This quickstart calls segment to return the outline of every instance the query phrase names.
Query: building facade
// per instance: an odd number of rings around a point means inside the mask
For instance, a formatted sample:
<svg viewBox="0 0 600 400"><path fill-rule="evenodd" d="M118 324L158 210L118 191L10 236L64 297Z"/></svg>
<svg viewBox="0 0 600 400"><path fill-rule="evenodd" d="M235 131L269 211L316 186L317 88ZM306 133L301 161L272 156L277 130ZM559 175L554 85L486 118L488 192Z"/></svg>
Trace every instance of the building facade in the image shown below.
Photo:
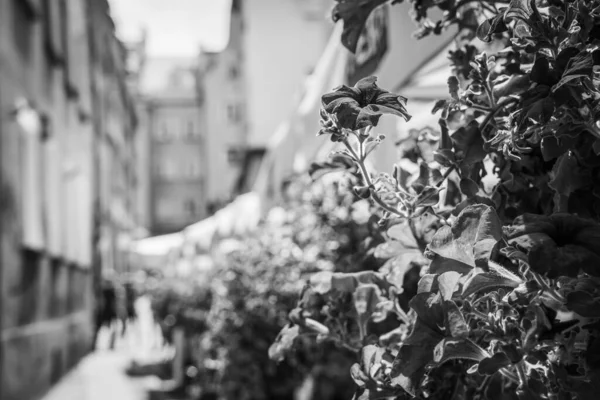
<svg viewBox="0 0 600 400"><path fill-rule="evenodd" d="M247 145L248 117L247 108L245 63L246 53L244 46L244 18L241 0L232 0L228 45L219 53L203 52L200 56L200 67L198 71L198 92L206 104L207 148L206 181L208 211L210 215L223 205L232 200L243 167Z"/></svg>
<svg viewBox="0 0 600 400"><path fill-rule="evenodd" d="M112 219L115 224L127 220L132 201L127 189L134 181L126 162L119 164L106 147L108 142L123 161L132 159L131 133L135 118L127 104L119 46L115 38L106 0L0 0L0 202L0 398L4 400L36 400L91 348L94 330L94 291L102 266L109 258L99 244L123 242L122 229L106 229L109 204L121 203L123 215Z"/></svg>
<svg viewBox="0 0 600 400"><path fill-rule="evenodd" d="M249 121L248 141L252 147L264 147L282 122L293 113L304 91L306 79L313 71L324 50L333 28L329 13L333 3L321 0L244 0L244 24L245 32L243 40L246 51L245 70L249 77L247 90Z"/></svg>
<svg viewBox="0 0 600 400"><path fill-rule="evenodd" d="M138 108L140 117L138 151L140 158L139 166L141 185L139 193L146 225L151 235L158 235L177 231L205 217L206 213L206 173L208 161L207 148L207 134L204 102L197 89L197 60L182 58L171 58L145 57L140 66Z"/></svg>

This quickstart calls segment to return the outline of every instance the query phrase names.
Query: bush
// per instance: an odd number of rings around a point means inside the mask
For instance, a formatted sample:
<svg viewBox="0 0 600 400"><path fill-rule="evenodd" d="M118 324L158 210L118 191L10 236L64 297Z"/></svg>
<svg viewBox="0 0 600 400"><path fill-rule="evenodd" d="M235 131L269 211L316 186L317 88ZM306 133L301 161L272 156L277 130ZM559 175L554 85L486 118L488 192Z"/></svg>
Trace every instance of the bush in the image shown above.
<svg viewBox="0 0 600 400"><path fill-rule="evenodd" d="M375 249L375 255L386 262L378 271L344 273L323 270L313 275L270 352L276 360L312 336L361 352L350 372L357 385L356 399L398 398L467 399L595 399L600 388L600 142L600 0L411 1L420 37L436 34L455 24L461 29L462 44L449 55L455 74L448 79L449 97L438 102L432 112L440 114L438 134L423 131L403 143L404 158L415 163L415 174L396 164L388 175L368 170L365 161L383 139L370 133L383 113L409 118L405 98L377 87L375 77L364 78L353 87L343 86L323 96L322 132L340 145L331 162L312 165L313 175L344 166L358 180L353 189L359 197L369 198L385 234L385 241ZM369 13L386 0L338 0L333 16L344 20L343 44L354 51L356 35ZM426 16L435 8L443 10L442 20L433 23ZM419 269L419 283L410 284L414 268ZM493 177L491 188L484 184L484 176Z"/></svg>
<svg viewBox="0 0 600 400"><path fill-rule="evenodd" d="M216 258L223 260L210 275L213 302L206 320L208 329L199 340L200 386L222 399L293 399L295 392L302 390L310 396L314 394L321 399L342 399L352 396L352 383L348 371L354 360L354 351L330 343L318 345L311 339L298 342L295 350L284 360L274 350L270 353L276 360L269 360L269 346L288 321L288 311L295 303L307 277L318 271L355 271L378 268L379 262L373 255L374 247L383 241L374 232L376 223L365 211L366 203L357 201L349 190L353 183L347 179L331 184L312 184L299 179L292 182L288 190L288 199L284 209L277 209L252 237L240 239L235 250ZM340 300L350 304L348 297Z"/></svg>

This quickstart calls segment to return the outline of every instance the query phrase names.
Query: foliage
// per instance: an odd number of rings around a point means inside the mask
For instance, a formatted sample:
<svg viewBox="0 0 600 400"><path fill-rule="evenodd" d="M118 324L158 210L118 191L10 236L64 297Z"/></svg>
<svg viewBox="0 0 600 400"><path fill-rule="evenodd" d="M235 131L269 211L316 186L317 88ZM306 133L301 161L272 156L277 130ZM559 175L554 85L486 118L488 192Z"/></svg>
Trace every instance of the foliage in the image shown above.
<svg viewBox="0 0 600 400"><path fill-rule="evenodd" d="M199 282L191 282L181 279L172 278L170 279L162 279L159 285L152 285L151 282L146 284L145 292L151 300L151 308L155 319L161 328L164 337L167 342L172 342L173 329L177 327L183 328L186 334L197 333L206 330L206 314L210 309L212 301L212 294L208 286Z"/></svg>
<svg viewBox="0 0 600 400"><path fill-rule="evenodd" d="M294 304L307 276L316 272L335 273L377 268L379 263L373 254L374 248L384 240L375 229L376 221L368 215L368 205L365 201L357 202L350 189L353 183L344 181L330 184L314 185L310 182L294 181L289 188L285 209L276 209L253 236L238 240L236 249L223 255L219 264L207 279L211 285L213 301L206 320L208 329L199 340L200 386L223 399L294 399L294 392L310 381L314 382L313 393L323 399L349 398L352 394L352 383L348 371L353 361L353 352L330 343L317 345L312 339L298 341L295 351L289 352L285 349L286 339L293 341L294 332L305 329L300 327L286 328L288 311ZM285 346L269 348L283 327L281 342ZM350 304L350 297L338 298L339 303ZM323 301L315 299L315 308ZM314 320L309 326L319 326ZM269 354L276 360L270 362Z"/></svg>
<svg viewBox="0 0 600 400"><path fill-rule="evenodd" d="M408 119L405 99L379 88L374 77L363 79L353 88L343 86L323 96L322 131L342 147L333 154L335 162L312 165L313 177L344 166L356 181L353 189L358 198L369 199L386 238L373 253L386 262L376 271L334 273L322 271L310 277L286 325L270 350L276 360L310 336L355 350L358 360L349 370L357 386L356 399L400 398L467 399L593 399L600 388L600 249L600 46L600 0L480 0L412 0L412 13L418 25L417 38L439 33L450 26L461 28L459 48L449 54L455 74L448 79L449 97L438 101L433 111L440 114L438 133L421 133L404 141L400 150L404 159L388 173L375 173L367 167L368 158L384 138L371 134L381 114L390 113ZM333 19L344 19L344 44L352 51L355 36L372 10L388 0L337 0ZM444 11L441 20L434 22L427 17L435 8ZM418 284L409 279L415 268L420 272Z"/></svg>

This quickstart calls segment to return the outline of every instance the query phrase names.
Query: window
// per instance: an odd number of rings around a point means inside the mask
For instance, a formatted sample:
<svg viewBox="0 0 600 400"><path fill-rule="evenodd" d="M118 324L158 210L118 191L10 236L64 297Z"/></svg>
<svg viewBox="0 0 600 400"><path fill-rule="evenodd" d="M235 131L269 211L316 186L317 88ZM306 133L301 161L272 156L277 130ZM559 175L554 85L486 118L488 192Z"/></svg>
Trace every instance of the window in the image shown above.
<svg viewBox="0 0 600 400"><path fill-rule="evenodd" d="M189 120L188 119L186 128L187 137L188 139L192 139L194 138L196 134L195 130L195 125L193 120Z"/></svg>
<svg viewBox="0 0 600 400"><path fill-rule="evenodd" d="M244 157L244 153L242 149L236 148L230 148L228 151L228 162L231 164L238 164L242 162Z"/></svg>
<svg viewBox="0 0 600 400"><path fill-rule="evenodd" d="M194 216L197 214L198 208L195 200L193 199L187 199L184 204L184 208L189 216Z"/></svg>
<svg viewBox="0 0 600 400"><path fill-rule="evenodd" d="M200 166L198 160L194 160L190 162L189 162L187 166L187 175L191 178L197 178L201 176L201 171Z"/></svg>
<svg viewBox="0 0 600 400"><path fill-rule="evenodd" d="M171 129L169 122L166 120L162 120L158 125L158 127L156 131L156 139L160 141L168 141L171 137L172 132Z"/></svg>
<svg viewBox="0 0 600 400"><path fill-rule="evenodd" d="M39 113L26 102L20 108L15 118L22 151L20 168L22 185L21 199L23 245L28 249L41 250L45 247L43 207L43 172L41 139L42 127Z"/></svg>
<svg viewBox="0 0 600 400"><path fill-rule="evenodd" d="M239 76L239 70L237 66L234 65L230 67L229 74L230 79L237 79Z"/></svg>
<svg viewBox="0 0 600 400"><path fill-rule="evenodd" d="M23 59L29 61L31 55L33 35L32 34L33 30L32 28L34 20L31 10L28 6L29 2L15 0L12 2L13 10L12 24L13 30L13 37L16 49L18 50Z"/></svg>
<svg viewBox="0 0 600 400"><path fill-rule="evenodd" d="M242 110L241 105L236 103L237 104L230 104L227 109L228 119L231 123L236 124L242 121Z"/></svg>

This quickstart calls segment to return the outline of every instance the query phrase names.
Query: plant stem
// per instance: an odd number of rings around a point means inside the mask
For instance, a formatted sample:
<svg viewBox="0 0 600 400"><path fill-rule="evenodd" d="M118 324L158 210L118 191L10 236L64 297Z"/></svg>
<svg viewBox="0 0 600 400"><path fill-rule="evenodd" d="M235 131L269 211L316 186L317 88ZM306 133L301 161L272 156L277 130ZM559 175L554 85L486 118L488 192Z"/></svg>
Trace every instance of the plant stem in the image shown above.
<svg viewBox="0 0 600 400"><path fill-rule="evenodd" d="M381 199L377 193L373 190L374 186L363 160L358 156L346 138L343 142L346 147L354 158L357 165L358 165L366 185L370 188L370 195L373 200L382 208L387 211L391 213L399 216L403 218L408 216L394 208L390 206Z"/></svg>
<svg viewBox="0 0 600 400"><path fill-rule="evenodd" d="M455 169L456 171L456 164L454 164L448 168L444 173L442 176L442 179L438 182L435 185L438 189Z"/></svg>
<svg viewBox="0 0 600 400"><path fill-rule="evenodd" d="M516 364L515 365L517 373L519 380L519 386L520 388L525 386L527 382L527 378L523 359Z"/></svg>
<svg viewBox="0 0 600 400"><path fill-rule="evenodd" d="M519 99L514 97L512 97L498 103L490 112L482 122L480 125L480 130L483 131L486 126L499 111L506 106L519 101Z"/></svg>

